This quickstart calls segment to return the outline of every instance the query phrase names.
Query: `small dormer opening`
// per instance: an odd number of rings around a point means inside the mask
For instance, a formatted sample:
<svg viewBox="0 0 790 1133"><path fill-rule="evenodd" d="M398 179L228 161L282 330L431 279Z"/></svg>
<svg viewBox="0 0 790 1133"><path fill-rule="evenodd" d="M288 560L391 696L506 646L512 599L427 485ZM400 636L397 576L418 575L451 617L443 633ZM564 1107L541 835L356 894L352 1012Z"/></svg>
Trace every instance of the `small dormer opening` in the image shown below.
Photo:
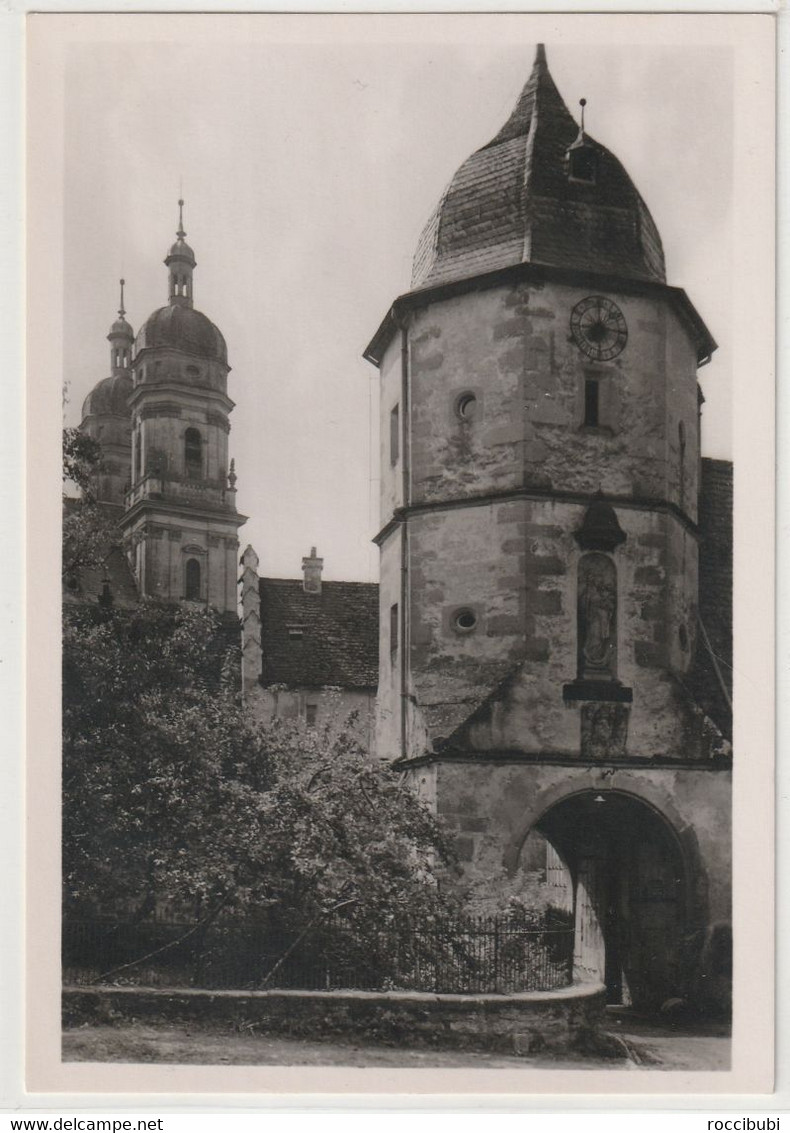
<svg viewBox="0 0 790 1133"><path fill-rule="evenodd" d="M570 149L567 156L568 162L568 175L570 180L590 184L596 184L597 162L595 149L586 144L581 144Z"/></svg>

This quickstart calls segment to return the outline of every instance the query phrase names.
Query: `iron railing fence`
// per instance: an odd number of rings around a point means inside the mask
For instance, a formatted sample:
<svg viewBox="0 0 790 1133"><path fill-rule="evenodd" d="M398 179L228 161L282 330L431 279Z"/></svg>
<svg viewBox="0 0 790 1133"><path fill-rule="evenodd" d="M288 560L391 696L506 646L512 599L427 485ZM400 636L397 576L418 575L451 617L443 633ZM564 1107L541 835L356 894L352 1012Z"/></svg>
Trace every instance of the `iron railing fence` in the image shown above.
<svg viewBox="0 0 790 1133"><path fill-rule="evenodd" d="M158 922L128 923L65 919L62 936L63 979L71 985L102 981L149 986L187 986L214 989L270 988L314 990L350 989L367 990L405 989L438 993L509 993L560 988L572 983L574 929L561 919L533 920L500 916L413 921L399 918L375 930L351 918L331 914L299 934L264 925L229 921L201 928L193 923Z"/></svg>

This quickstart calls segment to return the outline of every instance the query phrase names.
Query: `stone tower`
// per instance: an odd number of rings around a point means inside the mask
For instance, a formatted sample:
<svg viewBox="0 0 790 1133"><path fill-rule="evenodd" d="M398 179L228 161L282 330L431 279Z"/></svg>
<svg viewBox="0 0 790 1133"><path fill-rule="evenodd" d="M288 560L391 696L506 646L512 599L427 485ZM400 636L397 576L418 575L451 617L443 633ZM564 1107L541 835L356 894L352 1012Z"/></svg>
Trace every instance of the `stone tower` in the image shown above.
<svg viewBox="0 0 790 1133"><path fill-rule="evenodd" d="M425 227L415 255L411 291L397 298L365 354L380 370L382 424L379 753L396 760L457 832L459 853L479 871L539 871L577 922L577 972L605 982L611 1002L654 1003L712 985L712 954L729 921L729 745L692 695L698 650L699 368L716 346L684 291L667 285L660 235L641 196L618 159L586 133L565 107L539 46L531 75L500 133L460 166Z"/></svg>
<svg viewBox="0 0 790 1133"><path fill-rule="evenodd" d="M124 280L121 280L118 318L112 325L107 337L110 343L110 375L95 386L83 403L81 429L102 446L102 465L96 479L95 496L100 503L122 508L130 482L131 450L131 419L128 400L132 390L131 368L134 331L125 318L124 301Z"/></svg>
<svg viewBox="0 0 790 1133"><path fill-rule="evenodd" d="M216 326L193 306L194 251L185 241L181 200L177 238L164 261L168 269L168 305L155 311L140 328L135 344L129 405L131 412L131 485L121 523L125 545L142 595L173 601L186 600L210 604L221 612L236 614L237 592L238 529L247 519L236 511L234 462L228 463L229 415L234 405L227 393L228 360L225 340Z"/></svg>

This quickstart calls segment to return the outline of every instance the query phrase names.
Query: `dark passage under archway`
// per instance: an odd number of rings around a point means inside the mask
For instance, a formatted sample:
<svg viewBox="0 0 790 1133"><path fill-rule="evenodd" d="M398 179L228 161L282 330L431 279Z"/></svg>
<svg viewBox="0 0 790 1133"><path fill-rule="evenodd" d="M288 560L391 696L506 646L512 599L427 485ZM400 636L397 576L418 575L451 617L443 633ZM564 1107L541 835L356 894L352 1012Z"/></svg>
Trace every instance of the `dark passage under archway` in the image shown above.
<svg viewBox="0 0 790 1133"><path fill-rule="evenodd" d="M537 824L525 844L521 862L535 861L537 853L545 853L547 885L553 888L556 905L573 911L575 927L575 965L577 978L604 981L609 1003L655 1008L669 998L683 995L688 973L684 971L684 952L686 880L680 846L668 824L655 810L632 795L604 790L580 792L554 805Z"/></svg>

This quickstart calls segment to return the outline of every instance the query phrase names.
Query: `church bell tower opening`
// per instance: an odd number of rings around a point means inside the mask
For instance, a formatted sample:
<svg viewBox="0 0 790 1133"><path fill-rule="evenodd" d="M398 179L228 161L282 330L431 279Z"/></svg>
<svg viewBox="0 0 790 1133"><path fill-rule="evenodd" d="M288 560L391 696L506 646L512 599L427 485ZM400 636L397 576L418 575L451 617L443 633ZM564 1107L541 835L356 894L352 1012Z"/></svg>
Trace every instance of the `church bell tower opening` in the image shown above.
<svg viewBox="0 0 790 1133"><path fill-rule="evenodd" d="M128 400L134 449L131 465L132 479L121 524L127 551L141 594L171 602L202 602L235 617L237 606L238 529L247 519L236 510L236 474L229 456L230 415L234 405L227 392L229 367L225 339L217 327L193 305L194 252L186 241L180 200L177 236L164 261L168 269L168 304L152 313L138 332L131 369L132 386Z"/></svg>

